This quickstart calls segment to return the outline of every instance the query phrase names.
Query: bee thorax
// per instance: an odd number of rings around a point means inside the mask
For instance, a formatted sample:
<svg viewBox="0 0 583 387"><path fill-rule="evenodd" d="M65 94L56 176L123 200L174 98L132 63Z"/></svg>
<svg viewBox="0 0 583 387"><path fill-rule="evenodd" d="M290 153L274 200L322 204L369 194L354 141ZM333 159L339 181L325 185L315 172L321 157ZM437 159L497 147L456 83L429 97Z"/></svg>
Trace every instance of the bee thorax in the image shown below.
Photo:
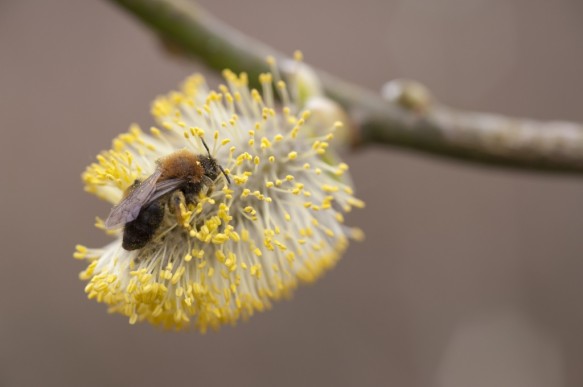
<svg viewBox="0 0 583 387"><path fill-rule="evenodd" d="M186 150L180 150L164 158L160 162L160 167L162 170L162 175L160 176L160 180L164 180L176 178L179 178L198 181L205 172L204 167L199 160L200 157Z"/></svg>

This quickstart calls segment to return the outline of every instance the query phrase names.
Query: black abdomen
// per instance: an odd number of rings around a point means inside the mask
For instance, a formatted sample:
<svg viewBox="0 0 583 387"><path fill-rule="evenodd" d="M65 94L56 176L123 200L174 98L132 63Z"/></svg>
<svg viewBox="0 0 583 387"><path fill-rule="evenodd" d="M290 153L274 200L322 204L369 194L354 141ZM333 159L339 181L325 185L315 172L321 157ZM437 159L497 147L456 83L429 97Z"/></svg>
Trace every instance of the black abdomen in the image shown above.
<svg viewBox="0 0 583 387"><path fill-rule="evenodd" d="M139 249L145 246L153 237L161 223L164 217L164 206L158 199L146 207L142 208L137 218L134 220L125 224L123 238L122 246L124 249L129 251Z"/></svg>

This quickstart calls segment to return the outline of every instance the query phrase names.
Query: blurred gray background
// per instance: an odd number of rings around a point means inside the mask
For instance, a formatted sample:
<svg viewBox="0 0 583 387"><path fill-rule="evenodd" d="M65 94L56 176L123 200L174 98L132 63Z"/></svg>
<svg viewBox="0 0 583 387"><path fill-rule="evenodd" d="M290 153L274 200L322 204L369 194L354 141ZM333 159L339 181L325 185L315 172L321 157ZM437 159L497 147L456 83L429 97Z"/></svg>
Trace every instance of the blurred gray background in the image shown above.
<svg viewBox="0 0 583 387"><path fill-rule="evenodd" d="M147 325L130 326L125 317L107 315L104 306L87 300L77 274L86 266L71 257L76 242L99 247L109 239L93 227L94 216L106 216L109 206L83 192L79 173L132 122L150 126L149 105L153 97L176 87L188 73L205 70L202 66L167 57L149 31L107 1L52 0L0 0L0 162L3 178L0 191L0 386L158 386L162 385L235 386L563 387L583 385L583 179L476 167L393 149L368 149L347 155L360 197L367 202L367 208L353 213L348 221L365 229L367 241L353 245L337 267L314 285L299 289L292 301L277 303L272 311L254 316L250 321L209 334L165 332ZM372 0L218 1L199 1L221 19L287 53L302 48L307 62L377 91L385 81L399 77L416 78L429 86L442 102L460 107L542 119L583 120L583 3L579 0Z"/></svg>

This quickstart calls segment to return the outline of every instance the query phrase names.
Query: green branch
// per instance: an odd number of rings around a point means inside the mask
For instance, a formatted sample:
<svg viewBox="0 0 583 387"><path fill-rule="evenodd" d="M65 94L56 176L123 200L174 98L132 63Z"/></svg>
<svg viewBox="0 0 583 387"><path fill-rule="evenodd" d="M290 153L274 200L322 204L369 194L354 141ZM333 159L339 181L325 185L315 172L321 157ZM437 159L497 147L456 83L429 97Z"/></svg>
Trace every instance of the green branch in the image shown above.
<svg viewBox="0 0 583 387"><path fill-rule="evenodd" d="M391 97L386 98L317 70L326 94L344 107L355 124L354 145L362 146L375 144L396 146L461 160L493 165L544 171L583 173L583 128L580 124L563 122L544 122L506 117L492 114L468 112L454 109L433 102L427 91L415 83L401 81L393 83ZM132 13L155 31L167 46L178 49L184 54L202 61L219 72L226 67L234 71L247 71L250 80L256 79L258 74L269 70L264 59L269 55L273 56L281 63L288 58L280 53L224 24L193 3L186 0L110 0Z"/></svg>

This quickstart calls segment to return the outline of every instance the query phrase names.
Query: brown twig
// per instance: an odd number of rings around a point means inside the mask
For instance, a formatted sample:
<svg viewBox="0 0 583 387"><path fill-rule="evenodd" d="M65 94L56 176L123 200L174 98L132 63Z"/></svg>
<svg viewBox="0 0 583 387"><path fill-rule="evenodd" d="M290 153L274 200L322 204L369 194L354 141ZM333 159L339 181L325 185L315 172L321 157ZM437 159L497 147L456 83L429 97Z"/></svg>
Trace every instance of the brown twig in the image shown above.
<svg viewBox="0 0 583 387"><path fill-rule="evenodd" d="M395 84L393 99L388 99L318 70L326 95L340 103L358 124L358 139L354 141L360 146L377 144L395 146L462 160L485 164L543 171L583 173L583 128L582 124L563 122L545 122L457 110L422 99L411 104L407 98L412 83L404 82ZM224 24L195 4L186 0L111 0L136 16L153 29L165 41L181 49L184 53L200 60L216 70L227 68L236 71L246 71L253 80L260 73L268 70L264 59L270 54L281 62L288 58L280 53Z"/></svg>

